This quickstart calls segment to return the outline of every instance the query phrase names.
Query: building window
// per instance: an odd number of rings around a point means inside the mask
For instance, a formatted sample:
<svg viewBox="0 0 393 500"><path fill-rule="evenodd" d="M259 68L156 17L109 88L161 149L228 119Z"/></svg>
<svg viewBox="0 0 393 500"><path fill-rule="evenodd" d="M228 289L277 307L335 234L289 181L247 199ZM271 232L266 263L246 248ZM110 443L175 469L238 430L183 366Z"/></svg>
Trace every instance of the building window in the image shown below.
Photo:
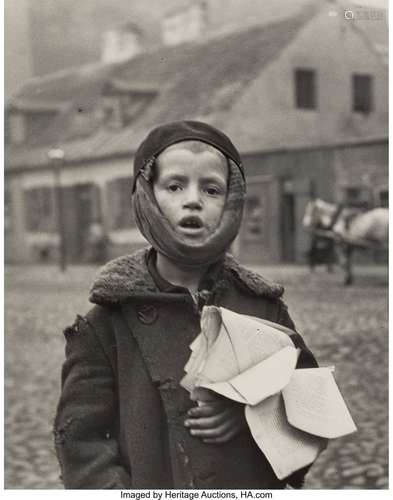
<svg viewBox="0 0 393 500"><path fill-rule="evenodd" d="M123 178L118 178L107 183L108 203L110 214L109 221L110 229L113 230L129 229L135 227L135 223L132 211L131 201L132 185L132 177L127 177Z"/></svg>
<svg viewBox="0 0 393 500"><path fill-rule="evenodd" d="M45 136L44 131L48 131L53 124L55 117L56 119L57 114L56 112L48 111L42 111L38 112L28 112L24 113L26 136L27 141L35 140L38 136L42 137Z"/></svg>
<svg viewBox="0 0 393 500"><path fill-rule="evenodd" d="M389 193L387 189L384 189L379 191L379 203L380 207L388 208L389 206Z"/></svg>
<svg viewBox="0 0 393 500"><path fill-rule="evenodd" d="M103 95L102 114L102 118L108 128L119 129L130 124L133 121L146 109L156 95L156 91L152 90L132 90L120 87L120 84L109 83ZM113 86L118 84L119 88Z"/></svg>
<svg viewBox="0 0 393 500"><path fill-rule="evenodd" d="M25 217L26 229L30 232L41 232L52 233L56 231L55 205L54 200L54 190L49 187L30 188L24 192Z"/></svg>
<svg viewBox="0 0 393 500"><path fill-rule="evenodd" d="M27 111L22 111L15 109L5 112L5 140L7 144L21 145L26 142L34 141L38 139L45 139L47 133L51 128L55 119L58 115L58 111L47 111L43 110Z"/></svg>
<svg viewBox="0 0 393 500"><path fill-rule="evenodd" d="M317 105L316 86L316 75L314 70L308 69L296 69L295 72L295 91L296 107L300 109L316 109Z"/></svg>
<svg viewBox="0 0 393 500"><path fill-rule="evenodd" d="M354 74L352 77L353 107L353 111L355 112L367 114L372 111L373 104L372 87L373 81L371 76L369 75Z"/></svg>

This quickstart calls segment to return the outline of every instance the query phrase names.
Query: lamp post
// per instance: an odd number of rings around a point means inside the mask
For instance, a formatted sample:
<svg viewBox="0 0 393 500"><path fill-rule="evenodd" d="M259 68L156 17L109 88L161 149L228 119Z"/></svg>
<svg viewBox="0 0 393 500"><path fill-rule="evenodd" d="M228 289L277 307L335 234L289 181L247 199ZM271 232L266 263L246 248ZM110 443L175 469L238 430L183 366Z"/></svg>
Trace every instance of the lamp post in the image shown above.
<svg viewBox="0 0 393 500"><path fill-rule="evenodd" d="M66 272L66 262L65 239L64 216L62 195L60 178L61 174L61 169L64 163L65 152L59 148L54 148L49 150L47 154L53 168L55 179L55 199L57 210L57 230L59 237L59 267L62 272Z"/></svg>

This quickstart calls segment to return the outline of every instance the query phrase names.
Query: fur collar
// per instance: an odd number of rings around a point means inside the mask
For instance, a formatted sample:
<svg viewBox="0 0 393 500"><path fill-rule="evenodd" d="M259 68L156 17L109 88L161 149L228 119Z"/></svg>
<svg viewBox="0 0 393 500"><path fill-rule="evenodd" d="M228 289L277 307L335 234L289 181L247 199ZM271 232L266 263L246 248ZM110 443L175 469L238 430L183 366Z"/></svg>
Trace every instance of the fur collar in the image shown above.
<svg viewBox="0 0 393 500"><path fill-rule="evenodd" d="M148 270L146 262L146 256L149 250L147 247L133 254L120 257L107 263L100 271L91 288L89 300L94 303L104 305L118 304L134 296L146 295L160 293ZM243 267L231 255L227 254L224 261L223 276L222 283L218 283L217 286L225 286L225 283L234 282L240 287L252 295L256 295L272 299L280 297L284 290L282 286L268 281L256 273Z"/></svg>

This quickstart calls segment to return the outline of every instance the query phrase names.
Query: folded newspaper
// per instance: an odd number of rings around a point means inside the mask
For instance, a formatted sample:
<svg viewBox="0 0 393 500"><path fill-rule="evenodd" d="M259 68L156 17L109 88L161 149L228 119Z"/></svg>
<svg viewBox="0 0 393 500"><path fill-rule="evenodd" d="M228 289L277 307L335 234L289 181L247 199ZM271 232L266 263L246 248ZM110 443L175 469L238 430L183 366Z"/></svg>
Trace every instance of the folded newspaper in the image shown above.
<svg viewBox="0 0 393 500"><path fill-rule="evenodd" d="M245 416L253 438L268 460L279 479L283 479L295 471L312 463L324 448L327 439L339 437L356 431L355 425L334 379L332 367L300 369L295 369L300 350L295 348L289 336L292 331L280 325L254 317L243 315L221 307L204 306L201 318L201 332L190 346L191 355L185 367L186 373L180 384L191 393L191 398L200 404L209 399L209 390L245 405Z"/></svg>

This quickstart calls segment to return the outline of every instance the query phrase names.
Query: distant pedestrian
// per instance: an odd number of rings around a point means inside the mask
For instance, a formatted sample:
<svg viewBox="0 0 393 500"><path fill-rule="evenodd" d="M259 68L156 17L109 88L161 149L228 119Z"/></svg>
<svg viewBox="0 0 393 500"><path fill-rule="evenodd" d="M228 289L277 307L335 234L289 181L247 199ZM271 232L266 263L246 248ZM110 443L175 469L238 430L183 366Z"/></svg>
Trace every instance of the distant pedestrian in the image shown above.
<svg viewBox="0 0 393 500"><path fill-rule="evenodd" d="M319 234L314 233L311 237L310 246L308 253L309 266L311 271L314 271L316 265L325 264L327 267L328 272L332 272L334 264L336 260L335 251L335 242L333 238ZM314 228L317 230L327 230L322 226L318 226Z"/></svg>
<svg viewBox="0 0 393 500"><path fill-rule="evenodd" d="M329 205L334 212L321 216L320 209L320 205L325 202L318 199L313 193L307 205L303 219L303 225L307 231L311 232L310 247L306 254L311 272L314 271L315 267L320 264L326 264L328 272L332 272L334 264L336 260L335 247L335 241L332 234L332 229L341 211L341 205L335 207Z"/></svg>
<svg viewBox="0 0 393 500"><path fill-rule="evenodd" d="M213 304L280 323L294 330L294 325L282 300L283 288L244 268L226 252L239 232L245 195L245 177L239 154L229 138L217 129L201 122L188 121L167 124L154 129L137 150L134 163L134 185L132 199L137 225L152 247L112 261L104 267L92 287L90 299L95 305L85 317L78 317L74 325L66 329L66 358L62 373L62 389L55 422L55 442L65 488L137 488L284 488L287 484L300 488L307 469L299 470L283 480L278 479L266 458L256 445L246 424L243 405L212 393L212 400L200 406L191 401L188 392L179 385L190 353L189 345L200 332L200 311L205 304ZM317 363L298 333L292 333L291 338L300 351L297 367L314 367Z"/></svg>

